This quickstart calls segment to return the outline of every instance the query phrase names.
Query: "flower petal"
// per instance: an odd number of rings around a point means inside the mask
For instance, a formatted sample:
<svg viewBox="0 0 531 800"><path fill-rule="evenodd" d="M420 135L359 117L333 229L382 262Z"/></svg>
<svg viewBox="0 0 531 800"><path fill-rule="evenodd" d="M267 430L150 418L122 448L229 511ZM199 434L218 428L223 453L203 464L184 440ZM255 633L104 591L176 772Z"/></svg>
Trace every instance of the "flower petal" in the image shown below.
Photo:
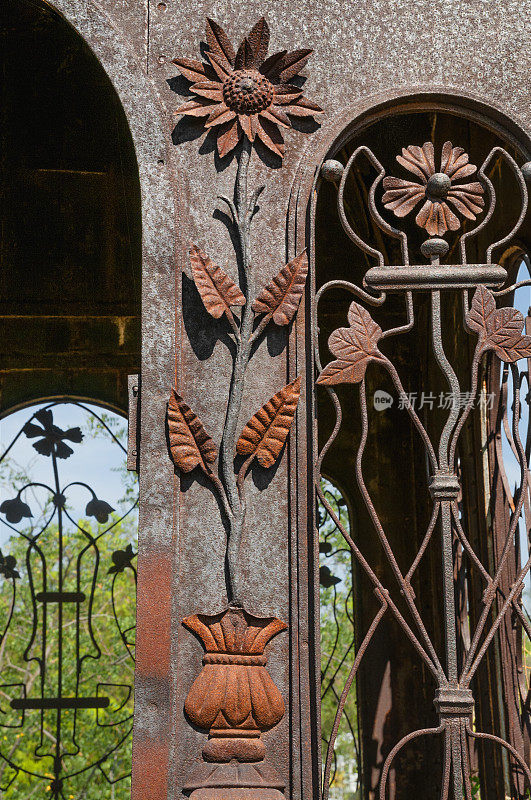
<svg viewBox="0 0 531 800"><path fill-rule="evenodd" d="M453 202L454 206L460 209L459 204L464 205L472 216L462 211L464 215L471 219L475 219L475 215L481 213L482 210L485 204L484 198L480 195L465 190L461 187L455 187L449 191L447 197L448 201Z"/></svg>
<svg viewBox="0 0 531 800"><path fill-rule="evenodd" d="M312 49L299 49L285 55L277 66L279 80L284 83L297 76L307 63L313 51Z"/></svg>
<svg viewBox="0 0 531 800"><path fill-rule="evenodd" d="M424 187L417 187L419 188L388 190L384 195L382 199L386 208L393 211L396 216L400 218L405 216L412 211L425 195Z"/></svg>
<svg viewBox="0 0 531 800"><path fill-rule="evenodd" d="M208 77L207 70L211 73L211 69L201 62L192 59L184 58L176 58L171 61L176 65L183 76L192 83L194 82L203 80Z"/></svg>
<svg viewBox="0 0 531 800"><path fill-rule="evenodd" d="M426 183L428 178L435 172L434 166L433 147L432 142L426 142L422 148L417 146L412 145L406 148L402 148L402 156L397 156L396 160L407 170L414 173Z"/></svg>
<svg viewBox="0 0 531 800"><path fill-rule="evenodd" d="M281 158L283 158L284 152L284 140L277 126L259 114L257 121L257 135L266 147Z"/></svg>
<svg viewBox="0 0 531 800"><path fill-rule="evenodd" d="M259 70L262 74L271 79L276 77L278 78L277 68L279 64L284 57L287 53L286 49L273 54L269 56L259 68Z"/></svg>
<svg viewBox="0 0 531 800"><path fill-rule="evenodd" d="M472 220L476 220L476 213L482 210L478 208L478 211L474 212L465 205L458 197L448 194L447 198L447 202L449 203L458 211L465 217Z"/></svg>
<svg viewBox="0 0 531 800"><path fill-rule="evenodd" d="M215 54L227 67L234 65L235 57L235 51L227 35L221 26L212 19L207 18L206 31L207 42L210 52Z"/></svg>
<svg viewBox="0 0 531 800"><path fill-rule="evenodd" d="M456 173L465 167L461 177L471 174L476 170L475 165L472 171L467 171L467 167L469 160L468 154L460 147L453 147L451 141L446 141L443 146L441 161L441 172L445 173L450 177L456 178Z"/></svg>
<svg viewBox="0 0 531 800"><path fill-rule="evenodd" d="M238 114L238 120L245 136L252 142L254 141L256 132L256 125L252 124L253 116L256 120L256 114L254 115Z"/></svg>
<svg viewBox="0 0 531 800"><path fill-rule="evenodd" d="M304 97L300 97L300 98L286 106L285 110L289 115L300 117L310 117L324 112L320 106Z"/></svg>
<svg viewBox="0 0 531 800"><path fill-rule="evenodd" d="M483 197L484 191L482 184L478 182L471 182L473 183L462 184L456 185L451 187L450 192L461 192L474 197L475 202L481 202L483 205L484 203Z"/></svg>
<svg viewBox="0 0 531 800"><path fill-rule="evenodd" d="M46 456L50 456L52 451L52 444L48 441L49 440L45 438L38 441L33 444L34 449L40 454Z"/></svg>
<svg viewBox="0 0 531 800"><path fill-rule="evenodd" d="M445 201L440 204L440 211L444 218L447 228L453 231L458 230L461 224L457 216L453 213Z"/></svg>
<svg viewBox="0 0 531 800"><path fill-rule="evenodd" d="M279 108L275 108L274 106L270 106L269 108L259 113L267 119L275 124L278 124L286 128L291 128L291 123L287 115L284 111Z"/></svg>
<svg viewBox="0 0 531 800"><path fill-rule="evenodd" d="M196 83L190 87L190 91L202 97L221 102L223 98L222 84L218 82L208 81Z"/></svg>
<svg viewBox="0 0 531 800"><path fill-rule="evenodd" d="M291 103L302 96L302 90L295 86L288 84L274 87L275 91L273 102L277 105L287 105Z"/></svg>
<svg viewBox="0 0 531 800"><path fill-rule="evenodd" d="M81 443L83 439L83 434L80 428L76 426L76 427L68 429L64 434L64 438L75 443Z"/></svg>
<svg viewBox="0 0 531 800"><path fill-rule="evenodd" d="M220 158L225 157L238 143L241 137L241 128L235 115L234 119L221 128L217 137L217 147Z"/></svg>
<svg viewBox="0 0 531 800"><path fill-rule="evenodd" d="M252 29L247 38L248 41L254 53L255 59L255 67L263 63L264 59L266 58L270 37L269 27L264 17L261 17L260 19Z"/></svg>
<svg viewBox="0 0 531 800"><path fill-rule="evenodd" d="M460 180L473 174L476 172L477 168L474 164L467 164L457 169L452 175L452 181Z"/></svg>
<svg viewBox="0 0 531 800"><path fill-rule="evenodd" d="M203 103L199 101L190 100L178 108L174 113L176 116L185 115L195 117L208 116L215 108L219 108L217 104L207 103Z"/></svg>
<svg viewBox="0 0 531 800"><path fill-rule="evenodd" d="M231 75L233 71L231 67L225 65L224 61L214 54L210 52L206 52L205 55L219 79L223 82Z"/></svg>
<svg viewBox="0 0 531 800"><path fill-rule="evenodd" d="M27 438L34 438L38 436L42 436L45 432L43 428L30 422L26 422L22 430Z"/></svg>
<svg viewBox="0 0 531 800"><path fill-rule="evenodd" d="M184 114L188 117L207 117L220 104L212 103L204 103L194 100L189 100L173 112L177 118Z"/></svg>
<svg viewBox="0 0 531 800"><path fill-rule="evenodd" d="M70 457L74 452L72 448L67 445L62 441L61 441L56 444L55 452L58 459L66 459Z"/></svg>
<svg viewBox="0 0 531 800"><path fill-rule="evenodd" d="M205 124L205 128L207 128L225 123L235 119L236 115L235 112L227 108L224 104L220 104L219 109L212 114L209 119Z"/></svg>
<svg viewBox="0 0 531 800"><path fill-rule="evenodd" d="M413 181L406 180L399 178L391 176L386 176L383 181L383 188L387 190L405 189L414 188L424 191L425 187Z"/></svg>
<svg viewBox="0 0 531 800"><path fill-rule="evenodd" d="M44 428L50 428L53 424L53 414L51 410L47 409L41 409L35 414L35 418L42 424Z"/></svg>
<svg viewBox="0 0 531 800"><path fill-rule="evenodd" d="M255 54L247 38L245 38L240 45L236 54L235 63L235 70L252 69L255 67Z"/></svg>

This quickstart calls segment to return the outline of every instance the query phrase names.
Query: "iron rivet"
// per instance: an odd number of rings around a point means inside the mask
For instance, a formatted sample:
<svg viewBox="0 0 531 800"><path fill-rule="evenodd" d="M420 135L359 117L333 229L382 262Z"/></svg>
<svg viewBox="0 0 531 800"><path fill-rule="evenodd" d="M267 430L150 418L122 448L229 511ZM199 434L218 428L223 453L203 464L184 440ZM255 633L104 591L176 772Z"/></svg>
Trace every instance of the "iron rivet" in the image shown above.
<svg viewBox="0 0 531 800"><path fill-rule="evenodd" d="M338 182L340 181L344 171L344 166L338 160L332 159L328 159L323 164L321 168L321 176L326 180L330 182Z"/></svg>
<svg viewBox="0 0 531 800"><path fill-rule="evenodd" d="M165 11L167 10L167 6L165 2L159 2L157 6L158 10L161 11Z"/></svg>
<svg viewBox="0 0 531 800"><path fill-rule="evenodd" d="M160 64L164 64L166 60L166 57L162 55L158 57L158 61Z"/></svg>
<svg viewBox="0 0 531 800"><path fill-rule="evenodd" d="M521 171L524 178L526 182L531 182L531 161L528 161L522 166Z"/></svg>

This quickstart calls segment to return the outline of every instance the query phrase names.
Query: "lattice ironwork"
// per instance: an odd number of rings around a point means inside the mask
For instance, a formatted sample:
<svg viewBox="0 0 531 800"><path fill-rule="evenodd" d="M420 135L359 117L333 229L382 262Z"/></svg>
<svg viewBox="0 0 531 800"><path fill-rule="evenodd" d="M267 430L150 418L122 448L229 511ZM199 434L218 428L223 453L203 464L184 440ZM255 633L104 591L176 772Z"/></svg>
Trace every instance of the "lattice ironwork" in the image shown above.
<svg viewBox="0 0 531 800"><path fill-rule="evenodd" d="M345 167L338 162L325 162L323 176L338 181L338 212L345 233L362 251L375 258L378 264L367 271L361 287L344 280L331 280L321 287L315 296L315 356L319 376L316 382L327 390L337 414L334 429L318 456L316 489L320 502L345 539L359 568L371 582L380 607L358 646L338 702L324 766L323 799L328 798L333 770L334 746L346 703L362 661L383 618L392 617L413 646L419 660L434 678L438 725L413 731L394 743L383 764L379 788L379 800L386 800L390 769L403 748L414 747L419 736L440 740L443 766L440 798L473 799L474 766L470 756L475 743L487 741L505 751L510 767L511 796L522 797L531 789L531 774L524 749L510 733L504 738L482 730L474 713L473 680L494 642L497 648L514 640L514 628L521 628L528 639L531 632L530 622L522 607L522 589L531 564L527 551L520 564L517 545L521 515L525 512L525 532L529 532L529 433L525 445L521 438L521 385L528 376L517 367L519 359L531 360L529 323L517 309L497 306L497 300L513 294L516 285L507 286L507 271L493 260L493 254L515 237L527 212L528 196L523 172L504 149L495 146L477 172L477 180L468 180L477 171L462 148L444 143L437 172L435 147L429 142L421 146L405 146L396 161L415 176L415 181L389 176L373 152L363 145L354 151ZM425 501L432 513L416 556L407 569L400 567L364 476L364 454L370 430L366 373L373 363L386 372L426 455L429 483ZM360 495L395 581L386 586L377 565L369 563L321 483L321 466L344 421L336 384L357 384L362 429L355 453L355 472ZM447 383L449 400L440 432L418 416L395 365L386 354L385 340L409 333L417 324L415 294L429 296L431 356ZM482 404L488 512L494 516L487 553L476 552L467 524L466 508L459 502L463 485L459 462L459 437L487 390L484 367L486 363L502 365L500 397L492 410ZM399 240L401 265L387 265L382 251L363 240L348 218L345 196L346 179L361 159L366 159L377 173L366 200L371 219L382 234ZM469 264L468 250L496 212L496 195L489 173L496 162L512 173L521 198L520 215L505 237L486 246L483 264ZM445 653L438 653L428 630L411 582L427 550L437 546L442 555L441 573L444 601ZM441 308L447 293L458 294L462 308L462 326L476 342L467 386L463 388L446 349ZM327 346L336 359L322 367L318 336L319 304L325 294L339 287L355 297L348 310L348 325L332 332ZM383 307L390 292L404 298L405 321L384 331L365 306ZM416 225L430 236L419 247L425 261L411 264L410 232L406 223L396 229L388 219L405 217L417 207ZM460 589L463 563L482 585L479 614L472 615ZM504 428L518 468L518 487L512 494L503 471L504 452L498 435ZM517 725L530 725L526 686L522 687ZM513 669L515 652L502 654L503 663ZM452 263L442 263L448 252L460 254ZM455 236L452 249L443 235ZM496 371L489 371L495 389ZM388 209L382 217L378 205Z"/></svg>
<svg viewBox="0 0 531 800"><path fill-rule="evenodd" d="M130 772L130 739L132 730L136 575L135 552L137 489L133 478L123 498L103 499L71 469L69 460L76 450L81 454L91 436L104 436L107 447L120 449L125 463L126 450L121 440L126 430L113 430L112 419L77 401L58 401L42 405L29 415L0 458L3 489L0 518L5 533L0 558L0 757L2 792L41 791L54 798L101 796L102 777L111 785L126 779ZM89 434L77 427L61 428L55 422L59 405L61 419L66 409L84 414ZM29 440L37 455L28 469L22 469L15 458L18 446ZM6 497L8 484L13 491Z"/></svg>

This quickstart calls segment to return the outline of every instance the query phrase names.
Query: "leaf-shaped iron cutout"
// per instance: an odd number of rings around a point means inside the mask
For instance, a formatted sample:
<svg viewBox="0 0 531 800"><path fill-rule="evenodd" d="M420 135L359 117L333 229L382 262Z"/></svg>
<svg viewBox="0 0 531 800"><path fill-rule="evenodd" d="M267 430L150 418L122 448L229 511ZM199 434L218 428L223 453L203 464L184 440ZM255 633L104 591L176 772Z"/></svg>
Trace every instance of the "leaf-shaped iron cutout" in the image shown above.
<svg viewBox="0 0 531 800"><path fill-rule="evenodd" d="M266 468L273 466L280 454L289 432L293 420L300 396L301 378L300 376L275 394L249 421L244 428L237 443L237 453L246 456L255 456L259 463Z"/></svg>
<svg viewBox="0 0 531 800"><path fill-rule="evenodd" d="M211 316L218 320L225 313L229 319L233 319L231 306L241 307L245 305L246 300L244 295L223 269L216 264L197 246L193 245L190 250L190 258L194 281L206 309Z"/></svg>
<svg viewBox="0 0 531 800"><path fill-rule="evenodd" d="M474 294L470 310L467 314L467 322L470 328L477 332L481 346L482 351L492 350L505 362L512 363L521 358L531 358L531 336L523 335L524 318L520 311L510 307L505 307L497 309L493 293L487 287L480 285Z"/></svg>
<svg viewBox="0 0 531 800"><path fill-rule="evenodd" d="M306 249L301 254L288 263L264 288L252 305L252 310L256 313L273 313L273 320L278 326L286 325L292 320L296 313L303 293L308 271L308 261Z"/></svg>
<svg viewBox="0 0 531 800"><path fill-rule="evenodd" d="M176 466L183 472L189 472L198 466L208 473L207 465L215 462L217 455L217 448L198 417L173 389L169 402L167 415L171 455Z"/></svg>
<svg viewBox="0 0 531 800"><path fill-rule="evenodd" d="M382 331L380 327L372 318L368 311L354 301L349 308L348 319L351 327L338 329L331 334L328 343L330 351L338 358L325 367L317 380L318 384L332 385L340 383L359 383L364 377L366 369L371 360L382 360L382 355L378 349L377 344L382 335Z"/></svg>

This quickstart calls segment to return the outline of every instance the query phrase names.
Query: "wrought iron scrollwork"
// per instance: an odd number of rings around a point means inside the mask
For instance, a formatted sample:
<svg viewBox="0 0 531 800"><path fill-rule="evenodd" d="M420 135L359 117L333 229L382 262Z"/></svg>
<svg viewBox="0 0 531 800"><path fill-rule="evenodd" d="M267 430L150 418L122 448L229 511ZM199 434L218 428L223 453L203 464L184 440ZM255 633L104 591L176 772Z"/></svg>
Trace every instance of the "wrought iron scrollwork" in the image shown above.
<svg viewBox="0 0 531 800"><path fill-rule="evenodd" d="M382 768L379 798L385 800L389 771L395 758L405 746L419 737L442 737L443 762L441 800L472 798L469 741L489 740L508 751L531 791L531 771L520 753L506 739L478 731L473 721L474 699L470 685L486 652L508 615L513 615L529 638L531 628L521 603L522 589L531 564L528 554L503 592L500 583L512 551L522 510L529 507L529 447L521 442L519 426L521 414L519 359L531 359L531 337L522 331L525 319L517 309L496 306L496 298L515 289L503 287L508 277L505 268L493 262L493 253L517 234L528 208L528 193L521 169L505 150L495 146L480 167L477 182L461 183L477 171L463 149L446 142L442 149L440 169L436 172L434 146L429 142L420 147L407 146L396 161L420 179L418 183L389 176L372 151L363 146L354 151L344 168L337 162L326 162L325 177L339 180L338 211L345 232L358 247L378 261L364 276L362 287L343 281L329 281L315 294L316 332L320 301L330 289L340 287L355 296L348 312L348 325L333 332L327 344L335 360L322 366L317 338L314 343L319 385L325 387L335 408L336 424L318 459L316 491L323 507L341 532L359 566L371 582L380 606L359 646L343 691L348 694L373 635L386 614L394 618L435 680L437 689L434 701L439 717L438 726L410 732L390 750ZM504 375L512 378L513 425L508 433L521 474L506 533L494 564L484 565L470 542L458 503L461 486L457 453L458 440L479 393L479 369L486 352L492 352L505 364ZM426 452L430 477L428 502L432 503L431 517L417 555L406 573L400 568L364 478L363 459L369 431L366 371L373 362L386 371ZM405 605L395 599L395 588L383 584L320 484L321 466L342 425L342 409L335 387L339 383L357 384L361 414L361 437L356 452L355 473L360 493ZM447 383L451 400L448 413L437 441L433 441L404 389L398 370L379 347L381 341L410 331L415 324L414 292L429 292L431 341L435 361ZM381 231L401 242L402 264L387 266L382 252L363 240L353 228L345 210L345 186L349 174L360 157L366 157L377 172L368 195L369 215ZM411 580L437 529L440 533L446 646L443 659L436 651L418 607ZM513 174L520 191L521 205L518 219L507 235L487 246L483 264L469 264L466 247L495 214L496 194L487 173L495 157L503 160ZM476 338L467 403L463 403L459 379L444 347L440 298L447 292L460 293L465 331ZM458 632L454 587L454 541L458 543L484 584L483 607L460 663L458 656ZM395 228L380 213L376 199L381 193L380 184L385 191L380 202L400 220L422 203L415 221L430 236L420 247L425 263L412 264L407 230ZM403 324L383 331L364 305L383 306L390 291L404 297L406 317ZM459 235L459 263L443 263L450 246L442 236L461 227L460 216L478 224ZM325 761L323 797L328 797L335 741L344 706L339 703Z"/></svg>
<svg viewBox="0 0 531 800"><path fill-rule="evenodd" d="M86 795L88 788L104 779L111 785L129 777L132 719L136 577L134 542L123 540L135 536L136 487L132 485L120 505L120 513L85 482L76 479L68 460L78 448L81 455L86 439L80 427L62 429L54 421L58 407L78 410L97 427L108 443L127 453L118 435L95 409L73 400L45 403L29 417L1 455L4 497L10 483L15 492L0 504L0 520L9 539L2 538L4 552L0 551L0 729L5 731L0 744L1 789L9 796L22 782L32 794L37 786L54 798ZM22 469L12 459L27 439L37 455L33 466ZM123 549L112 549L121 541ZM11 737L8 729L18 729Z"/></svg>

